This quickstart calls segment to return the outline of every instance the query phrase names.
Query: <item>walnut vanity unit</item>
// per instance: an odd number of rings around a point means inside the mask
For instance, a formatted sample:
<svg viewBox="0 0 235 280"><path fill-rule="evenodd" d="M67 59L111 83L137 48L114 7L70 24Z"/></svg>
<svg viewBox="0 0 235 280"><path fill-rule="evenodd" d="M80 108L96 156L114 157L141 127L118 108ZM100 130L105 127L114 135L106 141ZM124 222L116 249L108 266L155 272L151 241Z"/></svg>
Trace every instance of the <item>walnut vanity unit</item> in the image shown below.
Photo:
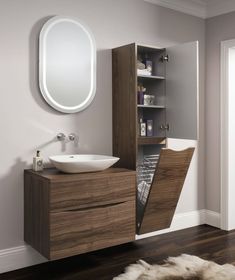
<svg viewBox="0 0 235 280"><path fill-rule="evenodd" d="M102 172L74 174L65 174L61 173L55 169L46 169L42 172L35 172L31 170L25 170L24 175L24 216L25 222L24 235L25 241L47 258L51 260L58 259L99 249L129 242L135 240L136 225L136 194L135 171L118 168L110 168Z"/></svg>

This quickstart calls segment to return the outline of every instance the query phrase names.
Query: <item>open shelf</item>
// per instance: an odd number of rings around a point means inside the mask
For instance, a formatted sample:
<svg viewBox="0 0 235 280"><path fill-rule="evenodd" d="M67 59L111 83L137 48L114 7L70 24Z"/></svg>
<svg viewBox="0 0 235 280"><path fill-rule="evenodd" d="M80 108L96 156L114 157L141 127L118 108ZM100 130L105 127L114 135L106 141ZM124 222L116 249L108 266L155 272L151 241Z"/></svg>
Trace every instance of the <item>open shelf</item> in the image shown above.
<svg viewBox="0 0 235 280"><path fill-rule="evenodd" d="M138 139L138 145L148 145L161 144L165 145L166 143L166 138L164 137L158 137L154 136L152 137L146 136L139 136Z"/></svg>
<svg viewBox="0 0 235 280"><path fill-rule="evenodd" d="M140 78L152 79L165 80L165 77L163 76L147 75L139 75L138 73L137 77Z"/></svg>
<svg viewBox="0 0 235 280"><path fill-rule="evenodd" d="M137 107L140 108L152 108L159 109L163 109L166 107L163 105L147 105L137 104Z"/></svg>

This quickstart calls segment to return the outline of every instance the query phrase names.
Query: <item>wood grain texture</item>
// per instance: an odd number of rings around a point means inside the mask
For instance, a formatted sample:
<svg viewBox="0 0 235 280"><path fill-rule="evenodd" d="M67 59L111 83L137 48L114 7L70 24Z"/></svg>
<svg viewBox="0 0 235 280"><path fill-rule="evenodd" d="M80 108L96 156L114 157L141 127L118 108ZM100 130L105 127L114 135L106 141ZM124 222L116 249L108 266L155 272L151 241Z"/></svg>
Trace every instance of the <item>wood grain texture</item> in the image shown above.
<svg viewBox="0 0 235 280"><path fill-rule="evenodd" d="M49 168L45 169L41 172L36 172L31 169L27 170L25 170L26 173L35 174L33 175L41 179L48 180L51 182L72 182L76 181L92 179L96 179L112 177L116 177L128 175L133 175L133 171L123 168L109 168L103 171L95 172L82 173L70 174L61 172L55 168Z"/></svg>
<svg viewBox="0 0 235 280"><path fill-rule="evenodd" d="M135 200L119 203L110 206L90 209L86 210L71 211L56 213L51 213L51 225L50 246L51 250L50 255L50 259L56 259L83 253L131 241L135 240Z"/></svg>
<svg viewBox="0 0 235 280"><path fill-rule="evenodd" d="M136 170L136 165L137 141L136 137L137 103L137 72L136 65L137 53L136 55L137 48L135 44L131 44L122 47L116 48L112 50L112 77L113 99L113 152L114 156L120 157L120 159L116 166L124 167L129 169Z"/></svg>
<svg viewBox="0 0 235 280"><path fill-rule="evenodd" d="M135 176L131 175L119 176L111 177L113 176L107 176L98 179L90 177L89 179L85 179L79 180L72 182L61 182L52 183L50 191L51 195L50 209L54 212L69 210L74 209L82 209L82 208L98 206L118 202L133 200L133 197L135 197Z"/></svg>
<svg viewBox="0 0 235 280"><path fill-rule="evenodd" d="M135 171L126 170L126 169L113 168L103 172L80 174L64 174L52 169L41 172L35 172L31 170L25 170L25 241L38 251L44 256L49 259L56 259L86 252L135 240L135 233L136 215L135 213L136 205Z"/></svg>
<svg viewBox="0 0 235 280"><path fill-rule="evenodd" d="M160 144L165 145L166 143L166 138L164 137L151 137L145 136L147 137L140 137L139 135L138 140L138 145L149 145Z"/></svg>
<svg viewBox="0 0 235 280"><path fill-rule="evenodd" d="M49 223L50 225L49 216L49 182L34 176L32 173L25 171L24 174L24 240L43 255L49 258Z"/></svg>
<svg viewBox="0 0 235 280"><path fill-rule="evenodd" d="M160 155L159 161L157 166L153 180L144 210L142 213L137 219L137 230L139 234L145 233L162 229L169 227L173 218L174 214L180 195L187 173L193 154L195 148L189 148L182 151L176 151L168 149L162 149Z"/></svg>

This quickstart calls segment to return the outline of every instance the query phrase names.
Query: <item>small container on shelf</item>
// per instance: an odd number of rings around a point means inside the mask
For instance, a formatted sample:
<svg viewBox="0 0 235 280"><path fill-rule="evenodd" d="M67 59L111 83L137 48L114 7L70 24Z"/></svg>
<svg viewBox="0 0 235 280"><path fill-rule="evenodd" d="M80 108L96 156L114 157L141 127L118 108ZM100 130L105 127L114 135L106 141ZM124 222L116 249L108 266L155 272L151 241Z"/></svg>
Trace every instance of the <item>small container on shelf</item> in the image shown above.
<svg viewBox="0 0 235 280"><path fill-rule="evenodd" d="M153 95L149 95L145 94L144 97L144 105L150 106L148 105L154 105L155 96Z"/></svg>
<svg viewBox="0 0 235 280"><path fill-rule="evenodd" d="M153 120L147 120L146 135L150 137L153 136Z"/></svg>
<svg viewBox="0 0 235 280"><path fill-rule="evenodd" d="M144 120L142 119L140 119L140 135L141 137L145 137L146 135L146 123L142 121Z"/></svg>

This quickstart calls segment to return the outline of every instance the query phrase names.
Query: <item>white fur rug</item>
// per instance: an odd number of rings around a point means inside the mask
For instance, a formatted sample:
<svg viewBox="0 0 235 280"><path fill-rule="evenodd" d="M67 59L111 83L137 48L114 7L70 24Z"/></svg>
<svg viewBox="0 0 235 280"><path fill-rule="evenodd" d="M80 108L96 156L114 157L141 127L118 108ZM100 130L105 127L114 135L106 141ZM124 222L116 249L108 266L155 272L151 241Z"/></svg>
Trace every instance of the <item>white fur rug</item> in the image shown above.
<svg viewBox="0 0 235 280"><path fill-rule="evenodd" d="M235 266L228 264L223 265L219 265L213 262L206 261L198 257L184 254L177 257L171 257L166 260L164 265L150 265L142 260L140 260L135 264L130 265L125 269L125 273L122 274L117 277L113 278L113 280L235 280Z"/></svg>

